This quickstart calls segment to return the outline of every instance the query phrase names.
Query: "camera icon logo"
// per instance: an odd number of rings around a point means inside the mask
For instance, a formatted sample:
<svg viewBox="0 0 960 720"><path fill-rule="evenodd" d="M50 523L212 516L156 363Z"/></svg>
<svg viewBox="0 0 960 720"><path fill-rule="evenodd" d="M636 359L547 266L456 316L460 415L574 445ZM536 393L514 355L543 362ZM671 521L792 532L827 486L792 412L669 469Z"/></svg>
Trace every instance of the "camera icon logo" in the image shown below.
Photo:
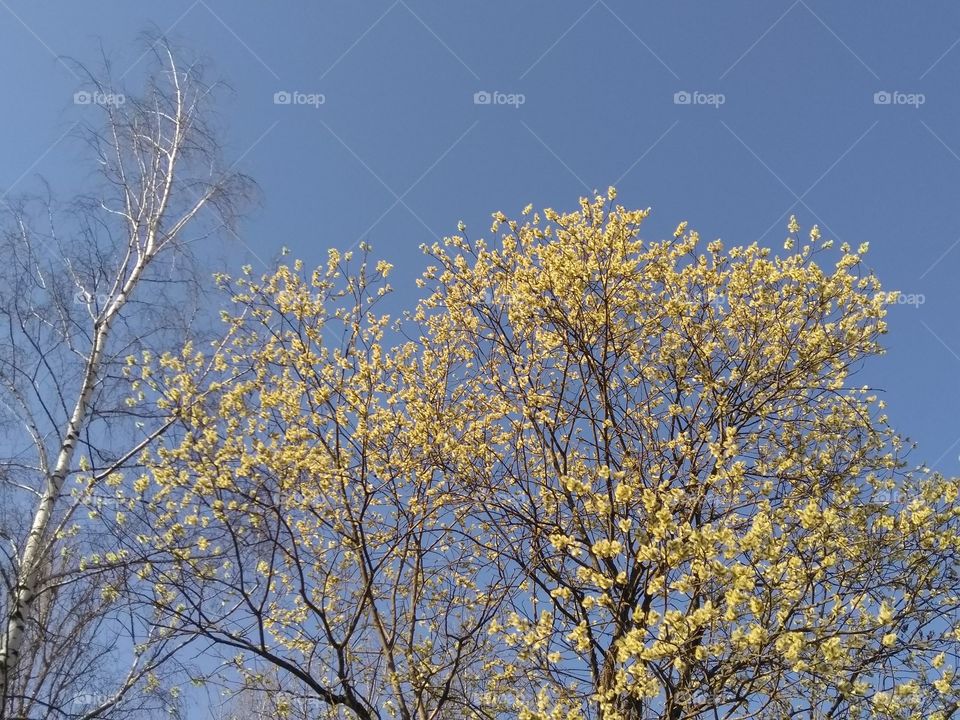
<svg viewBox="0 0 960 720"><path fill-rule="evenodd" d="M874 93L873 98L874 105L903 106L908 106L916 109L925 104L926 100L925 94L916 92L896 91L878 91Z"/></svg>
<svg viewBox="0 0 960 720"><path fill-rule="evenodd" d="M292 103L292 94L287 91L279 91L274 93L273 100L274 104L281 105L288 105Z"/></svg>
<svg viewBox="0 0 960 720"><path fill-rule="evenodd" d="M678 91L674 93L673 100L674 104L681 105L687 105L691 104L692 100L692 96L690 92L686 91Z"/></svg>
<svg viewBox="0 0 960 720"><path fill-rule="evenodd" d="M125 104L125 96L120 93L109 93L98 91L93 92L85 90L74 92L73 99L74 105L96 105L110 107L116 107Z"/></svg>
<svg viewBox="0 0 960 720"><path fill-rule="evenodd" d="M487 105L491 104L492 100L492 94L487 91L478 91L474 93L473 100L475 105Z"/></svg>

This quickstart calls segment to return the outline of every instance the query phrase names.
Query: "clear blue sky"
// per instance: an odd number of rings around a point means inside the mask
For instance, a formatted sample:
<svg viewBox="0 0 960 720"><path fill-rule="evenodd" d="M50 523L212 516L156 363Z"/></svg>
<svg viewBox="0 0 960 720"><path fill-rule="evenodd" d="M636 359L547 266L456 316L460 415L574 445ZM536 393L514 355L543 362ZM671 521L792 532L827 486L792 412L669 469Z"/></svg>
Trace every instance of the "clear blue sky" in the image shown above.
<svg viewBox="0 0 960 720"><path fill-rule="evenodd" d="M517 213L527 202L569 209L581 193L617 184L623 204L654 208L645 236L660 239L685 218L708 240L719 236L729 245L759 241L780 247L791 211L805 227L818 221L829 238L872 245L868 260L889 288L924 297L924 304L893 307L887 357L872 363L861 377L885 390L894 426L922 443L916 458L948 473L960 472L958 273L960 266L960 4L953 2L699 2L379 0L296 3L171 2L155 3L0 0L0 55L4 109L0 134L0 192L27 189L40 173L63 193L75 189L77 151L59 137L89 109L71 102L79 82L56 55L95 62L101 41L120 71L136 63L136 35L151 26L210 58L213 71L236 90L224 109L228 156L259 181L266 203L245 224L234 258L258 265L286 245L309 263L321 261L330 246L349 247L363 236L394 265L401 301L421 266L418 244L452 232L461 218L478 234L487 234L490 211ZM322 106L274 104L275 92L323 93ZM524 95L523 105L473 103L478 91ZM677 92L723 94L723 105L675 103Z"/></svg>

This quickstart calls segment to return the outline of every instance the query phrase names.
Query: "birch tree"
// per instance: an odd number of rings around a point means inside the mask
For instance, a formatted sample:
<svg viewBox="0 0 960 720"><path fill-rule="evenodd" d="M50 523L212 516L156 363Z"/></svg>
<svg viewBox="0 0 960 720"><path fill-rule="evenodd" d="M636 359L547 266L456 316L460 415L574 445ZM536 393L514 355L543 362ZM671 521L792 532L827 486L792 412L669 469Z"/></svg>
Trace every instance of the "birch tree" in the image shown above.
<svg viewBox="0 0 960 720"><path fill-rule="evenodd" d="M99 519L123 520L119 508L90 505L104 487L116 484L141 450L166 430L164 422L127 406L120 361L131 352L156 352L190 331L189 317L180 312L190 301L189 242L205 237L234 216L235 204L249 188L246 178L223 165L210 120L213 87L204 82L199 65L182 63L162 39L152 41L147 56L153 66L142 92L124 91L105 77L90 76L89 96L106 99L85 109L101 115L81 133L94 171L91 191L62 208L47 200L9 203L0 254L0 408L8 453L2 464L3 548L0 649L0 717L107 717L131 690L154 672L172 649L133 618L111 613L118 607L117 594L128 576L122 556L105 546ZM83 668L104 678L104 663L117 663L116 651L125 649L130 661L126 670L110 675L111 687L97 689L95 702L64 704L66 686L83 680ZM57 644L62 674L35 671ZM80 558L90 552L111 561L84 566Z"/></svg>

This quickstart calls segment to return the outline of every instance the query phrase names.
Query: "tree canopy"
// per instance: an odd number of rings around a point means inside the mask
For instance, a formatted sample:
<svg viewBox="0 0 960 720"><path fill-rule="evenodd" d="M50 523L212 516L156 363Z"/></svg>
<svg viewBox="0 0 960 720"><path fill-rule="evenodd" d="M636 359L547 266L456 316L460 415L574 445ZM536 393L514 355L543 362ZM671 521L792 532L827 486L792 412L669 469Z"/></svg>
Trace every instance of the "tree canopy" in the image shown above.
<svg viewBox="0 0 960 720"><path fill-rule="evenodd" d="M149 467L125 502L124 550L140 560L158 620L236 653L235 668L253 688L276 671L325 718L616 720L710 718L951 718L958 708L958 480L907 467L905 443L888 424L878 393L853 381L862 361L881 353L888 294L863 264L867 248L833 247L814 226L805 237L792 217L783 255L756 244L727 248L718 240L706 243L683 222L666 241L641 239L646 210L626 210L612 189L567 213L527 208L517 221L495 213L491 244L459 234L427 248L422 297L399 318L384 313L389 264L331 250L328 263L310 272L298 261L263 276L219 277L230 300L222 336L211 350L194 347L156 359L130 357L128 373L179 427L143 460Z"/></svg>

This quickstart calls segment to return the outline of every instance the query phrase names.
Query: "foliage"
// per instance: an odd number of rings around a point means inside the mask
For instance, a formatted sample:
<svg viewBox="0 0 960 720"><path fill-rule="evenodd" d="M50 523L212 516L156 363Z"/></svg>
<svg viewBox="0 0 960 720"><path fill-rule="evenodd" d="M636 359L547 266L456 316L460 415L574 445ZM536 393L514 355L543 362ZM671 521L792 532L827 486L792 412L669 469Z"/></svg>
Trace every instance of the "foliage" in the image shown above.
<svg viewBox="0 0 960 720"><path fill-rule="evenodd" d="M872 390L851 383L862 360L880 353L887 295L861 262L868 247L831 249L814 227L803 242L793 218L782 258L755 244L727 249L680 225L671 240L649 243L638 235L648 212L618 207L612 190L563 215L550 209L517 222L495 214L496 247L457 236L425 249L432 262L420 283L430 293L394 331L376 311L389 265L353 270L338 252L308 278L297 262L262 279L222 280L233 298L225 339L209 357L191 348L162 360L150 383L184 429L180 440L155 454L151 473L139 480L143 518L154 530L140 539L158 558L149 568L159 608L209 638L287 671L329 707L330 717L516 717L527 720L832 717L947 718L957 710L957 482L927 472L905 473L904 449ZM416 334L387 346L399 332Z"/></svg>
<svg viewBox="0 0 960 720"><path fill-rule="evenodd" d="M439 449L430 441L451 425L441 388L424 388L412 344L386 355L379 344L388 318L374 314L378 297L371 284L390 269L381 263L372 277L365 264L353 275L347 264L352 256L331 253L328 265L307 279L285 266L260 284L244 276L234 283L221 278L234 297L237 311L225 317L229 331L211 362L189 347L180 357L166 356L159 363L163 387L147 371L148 381L187 428L177 445L158 449L152 474L138 481L145 499L143 546L165 550L144 572L156 580L156 603L175 626L187 624L206 637L245 651L245 656L281 667L318 702L349 709L355 718L377 717L381 705L408 719L443 709L442 717L480 716L471 690L481 682L487 641L482 629L490 620L504 591L481 580L498 572L491 553L477 551L468 507L458 499L436 470ZM258 672L241 663L241 671L255 687Z"/></svg>

